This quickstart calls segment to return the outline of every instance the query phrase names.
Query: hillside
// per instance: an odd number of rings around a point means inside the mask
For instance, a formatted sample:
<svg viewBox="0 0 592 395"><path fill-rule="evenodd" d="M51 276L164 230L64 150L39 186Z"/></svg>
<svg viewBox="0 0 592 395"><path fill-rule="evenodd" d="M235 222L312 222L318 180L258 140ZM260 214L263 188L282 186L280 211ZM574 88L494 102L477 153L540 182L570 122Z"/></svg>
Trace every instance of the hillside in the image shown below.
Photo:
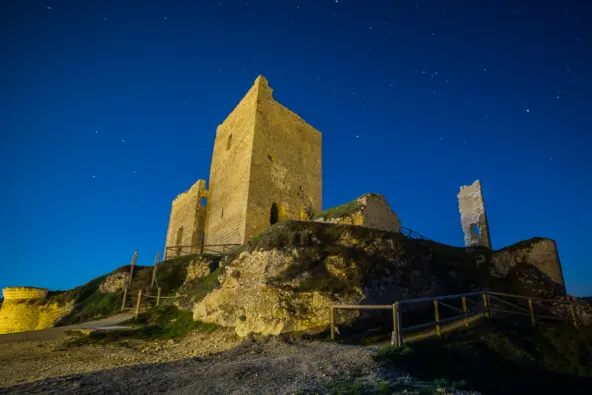
<svg viewBox="0 0 592 395"><path fill-rule="evenodd" d="M15 391L28 392L50 387L62 393L118 392L137 393L148 385L166 392L171 386L160 377L177 377L178 391L222 393L241 390L244 384L252 391L261 393L281 387L294 393L389 393L406 390L429 395L439 388L447 388L450 393L528 393L532 390L577 393L582 386L589 386L592 375L592 334L589 326L579 330L567 325L540 324L533 330L527 319L479 320L468 328L436 338L408 344L396 350L381 343L390 338L390 320L375 314L340 314L338 322L341 331L337 342L328 341L328 307L335 303L389 304L395 300L487 289L543 297L566 298L564 290L547 272L555 264L552 241L536 238L496 251L452 247L425 240L411 239L403 235L356 226L311 222L287 222L277 224L228 256L194 255L171 259L157 265L156 285L160 287L163 306L153 310L154 299L148 299L140 318L128 322L136 331L84 334L47 347L41 343L5 344L0 359L13 367L0 376ZM45 300L23 303L31 309L51 306L69 309L56 324L63 325L108 316L121 310L124 275L131 267L124 266L74 289L50 293ZM135 271L134 292L157 293L149 287L154 267L138 267ZM589 322L590 308L584 300L577 301L579 323ZM159 362L156 372L135 365ZM256 372L257 380L230 380L235 377L252 377ZM220 374L211 376L212 365ZM128 307L136 301L132 295Z"/></svg>

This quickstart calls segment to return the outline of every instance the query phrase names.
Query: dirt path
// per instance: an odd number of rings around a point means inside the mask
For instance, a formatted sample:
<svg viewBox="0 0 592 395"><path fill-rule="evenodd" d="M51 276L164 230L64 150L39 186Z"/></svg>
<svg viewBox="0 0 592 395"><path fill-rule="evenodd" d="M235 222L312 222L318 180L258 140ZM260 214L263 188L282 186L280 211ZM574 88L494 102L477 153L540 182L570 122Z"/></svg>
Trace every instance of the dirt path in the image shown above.
<svg viewBox="0 0 592 395"><path fill-rule="evenodd" d="M90 329L111 326L119 324L133 317L135 313L129 312L125 312L113 316L98 320L88 322L80 324L60 327L49 328L41 330L24 332L20 332L0 335L0 344L7 343L11 343L25 341L46 341L63 339L67 330L78 329Z"/></svg>

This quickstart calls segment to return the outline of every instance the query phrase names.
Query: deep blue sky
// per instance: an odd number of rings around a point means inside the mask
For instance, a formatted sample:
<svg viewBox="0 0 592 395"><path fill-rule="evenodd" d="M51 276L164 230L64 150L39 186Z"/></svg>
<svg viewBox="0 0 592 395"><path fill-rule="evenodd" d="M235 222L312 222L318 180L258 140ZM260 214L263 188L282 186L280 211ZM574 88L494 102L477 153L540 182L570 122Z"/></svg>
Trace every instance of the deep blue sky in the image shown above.
<svg viewBox="0 0 592 395"><path fill-rule="evenodd" d="M73 287L129 262L134 251L139 250L139 264L152 264L156 253L163 250L171 201L199 178L207 179L216 126L222 122L261 73L268 79L277 99L323 133L323 207L332 207L368 192L382 193L405 225L439 242L461 246L463 242L457 199L458 188L480 178L483 187L494 249L534 236L556 239L569 292L578 295L592 295L592 263L590 252L592 216L591 159L592 130L591 7L585 0L461 0L431 1L375 0L123 1L44 1L4 0L0 2L0 166L3 188L0 198L0 286L30 285L61 289Z"/></svg>

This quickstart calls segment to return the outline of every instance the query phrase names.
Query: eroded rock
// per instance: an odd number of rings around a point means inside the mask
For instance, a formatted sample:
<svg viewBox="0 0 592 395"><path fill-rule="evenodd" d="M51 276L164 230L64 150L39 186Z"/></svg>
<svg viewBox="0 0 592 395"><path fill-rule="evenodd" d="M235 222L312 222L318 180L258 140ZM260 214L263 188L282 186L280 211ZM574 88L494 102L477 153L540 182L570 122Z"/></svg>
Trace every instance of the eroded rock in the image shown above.
<svg viewBox="0 0 592 395"><path fill-rule="evenodd" d="M234 328L238 335L245 336L250 333L275 334L300 330L318 331L326 329L329 323L329 307L334 304L391 304L397 300L437 295L452 294L484 289L540 297L554 297L566 294L563 285L554 281L544 268L560 263L554 260L554 244L551 240L537 238L497 251L482 247L472 248L452 247L425 240L410 239L400 234L363 227L300 221L296 222L287 221L273 226L270 230L223 261L218 286L193 306L194 319ZM340 315L341 322L349 321L359 315L355 310Z"/></svg>

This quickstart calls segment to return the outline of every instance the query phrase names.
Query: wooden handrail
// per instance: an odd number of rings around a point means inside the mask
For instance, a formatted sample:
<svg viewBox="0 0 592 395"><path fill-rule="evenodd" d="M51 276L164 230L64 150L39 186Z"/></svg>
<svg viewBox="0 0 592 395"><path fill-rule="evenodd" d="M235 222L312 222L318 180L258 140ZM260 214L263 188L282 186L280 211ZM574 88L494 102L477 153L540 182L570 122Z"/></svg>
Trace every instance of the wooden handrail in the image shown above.
<svg viewBox="0 0 592 395"><path fill-rule="evenodd" d="M468 327L468 317L484 314L488 319L492 317L491 312L513 314L529 316L533 326L536 326L536 318L570 322L577 328L577 321L572 303L558 300L531 297L484 290L460 294L395 301L392 305L334 305L330 307L331 340L335 340L336 324L335 314L337 309L350 309L361 310L368 309L393 310L393 328L391 344L398 347L402 346L402 333L428 327L435 327L437 336L441 336L441 325L445 323L463 319ZM400 307L405 304L425 303L432 302L434 307L434 321L429 322L405 328L402 326L400 316L401 312ZM570 310L571 320L535 313L532 305L532 301L547 302L568 305ZM529 305L528 309L502 299L503 297L516 298L528 300ZM447 308L461 314L444 319L440 319L440 307ZM500 302L507 306L514 308L521 311L500 310L491 306L490 296L492 300ZM460 298L462 303L462 310L441 301ZM466 298L472 296L482 296L482 303L476 302ZM476 304L472 311L467 311L467 299Z"/></svg>

